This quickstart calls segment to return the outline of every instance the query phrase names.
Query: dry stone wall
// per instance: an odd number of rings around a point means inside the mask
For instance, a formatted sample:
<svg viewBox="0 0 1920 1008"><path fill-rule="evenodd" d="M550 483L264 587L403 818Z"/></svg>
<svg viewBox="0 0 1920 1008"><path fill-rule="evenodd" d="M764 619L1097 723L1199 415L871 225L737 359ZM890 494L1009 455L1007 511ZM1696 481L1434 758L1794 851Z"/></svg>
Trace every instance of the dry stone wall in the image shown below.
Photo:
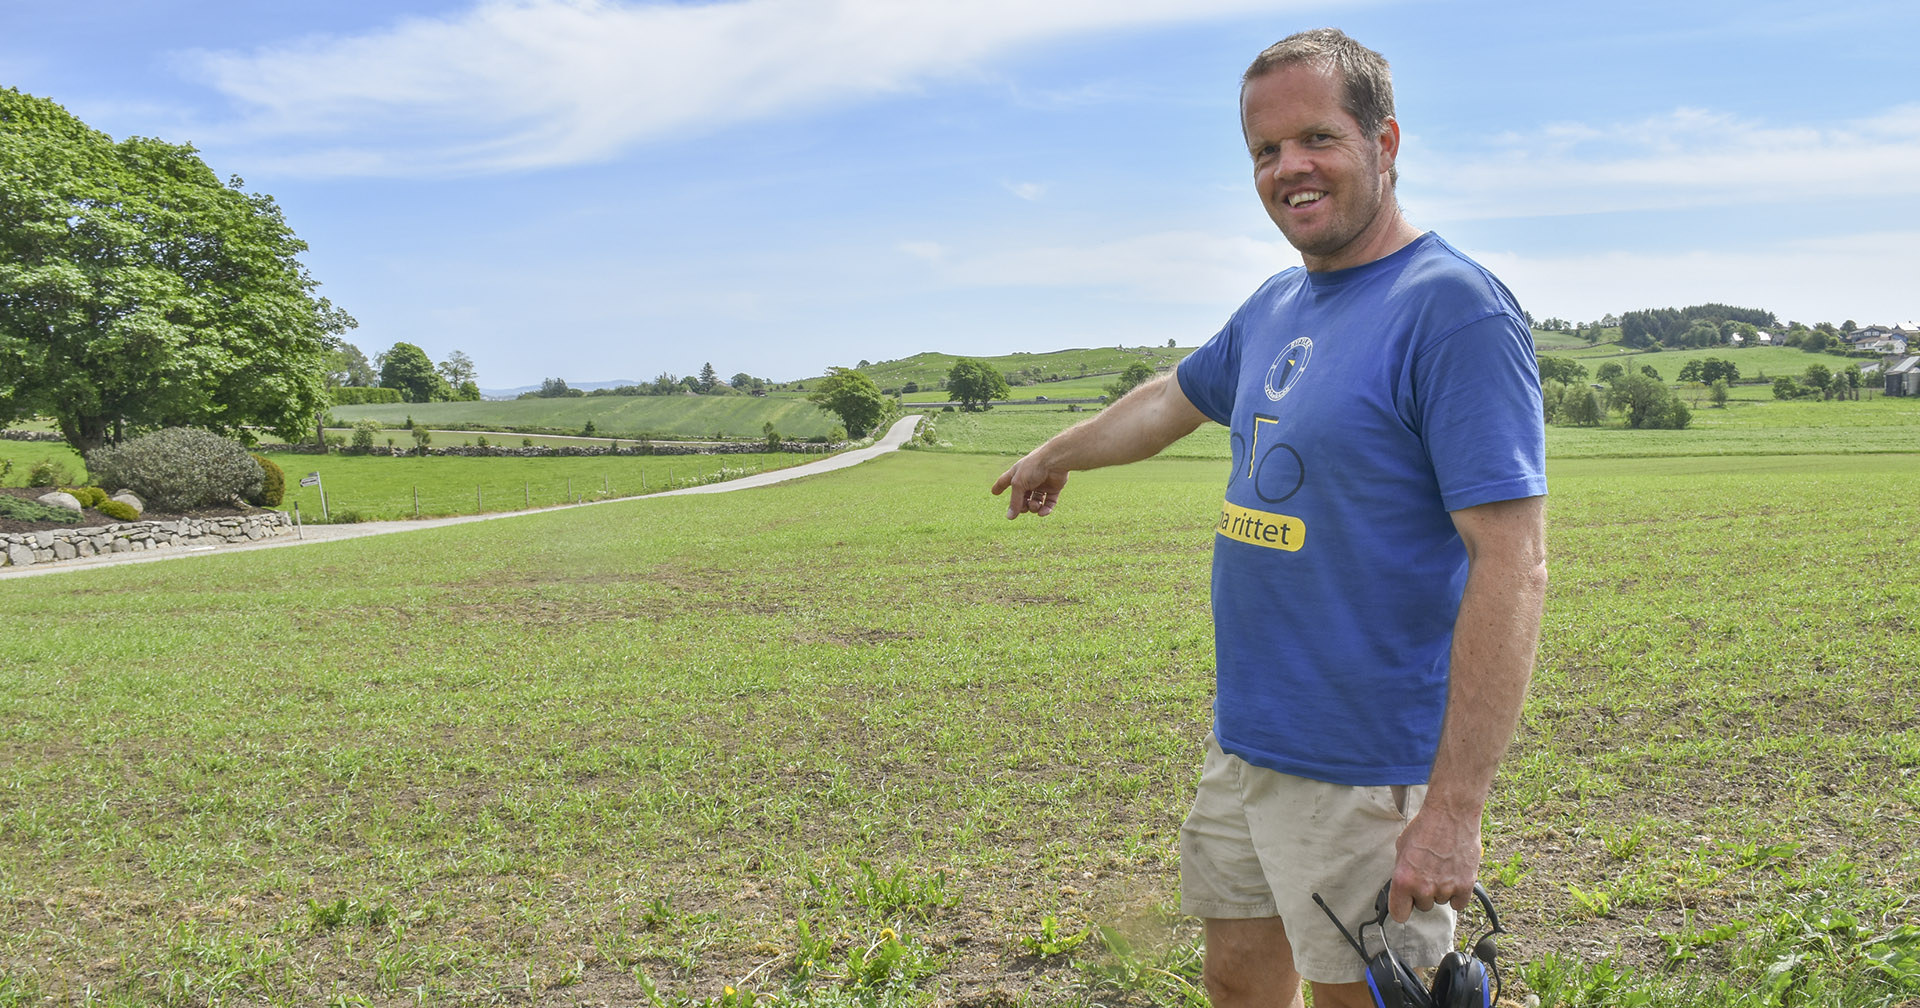
<svg viewBox="0 0 1920 1008"><path fill-rule="evenodd" d="M265 511L241 516L129 522L100 527L45 530L22 533L0 533L0 567L33 565L113 553L143 552L254 541L293 532L291 517L280 511Z"/></svg>

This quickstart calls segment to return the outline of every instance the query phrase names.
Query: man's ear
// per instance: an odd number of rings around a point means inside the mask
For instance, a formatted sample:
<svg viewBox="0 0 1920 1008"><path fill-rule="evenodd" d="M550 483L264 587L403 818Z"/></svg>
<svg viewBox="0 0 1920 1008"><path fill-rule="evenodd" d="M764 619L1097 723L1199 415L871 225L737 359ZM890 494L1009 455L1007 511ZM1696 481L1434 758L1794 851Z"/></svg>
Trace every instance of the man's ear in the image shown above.
<svg viewBox="0 0 1920 1008"><path fill-rule="evenodd" d="M1383 121L1380 133L1376 139L1380 157L1380 172L1391 174L1396 165L1401 136L1397 120L1392 117L1388 117Z"/></svg>

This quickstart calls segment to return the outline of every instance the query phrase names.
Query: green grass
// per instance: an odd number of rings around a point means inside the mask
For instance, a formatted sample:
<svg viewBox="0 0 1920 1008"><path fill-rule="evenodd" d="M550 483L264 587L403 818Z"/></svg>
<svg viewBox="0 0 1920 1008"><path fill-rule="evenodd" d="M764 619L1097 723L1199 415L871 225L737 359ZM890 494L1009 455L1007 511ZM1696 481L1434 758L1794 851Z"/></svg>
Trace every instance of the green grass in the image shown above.
<svg viewBox="0 0 1920 1008"><path fill-rule="evenodd" d="M710 396L597 396L519 400L337 406L329 411L337 424L348 427L357 420L370 419L392 428L400 428L409 416L418 424L436 428L579 434L590 420L598 436L631 439L711 438L760 439L768 422L788 439L825 436L839 421L804 398L804 393L782 393L763 397L740 395Z"/></svg>
<svg viewBox="0 0 1920 1008"><path fill-rule="evenodd" d="M1872 361L1823 353L1808 353L1792 347L1755 347L1749 348L1719 347L1638 352L1612 344L1604 343L1589 347L1581 340L1576 345L1552 347L1536 344L1541 351L1572 359L1587 367L1590 375L1605 363L1614 362L1636 373L1642 366L1653 366L1668 383L1677 383L1680 371L1691 360L1713 358L1731 362L1738 367L1742 382L1754 382L1763 376L1768 380L1784 376L1798 377L1814 364L1825 366L1831 371L1847 365L1858 366Z"/></svg>
<svg viewBox="0 0 1920 1008"><path fill-rule="evenodd" d="M1142 359L1158 368L1170 367L1193 351L1192 347L1102 347L972 358L983 361L1011 379L1022 376L1032 384L1014 388L1015 398L1027 398L1036 393L1058 398L1085 395L1099 395L1104 385L1109 383L1131 363ZM925 389L938 387L961 356L941 353L922 353L904 359L874 363L860 370L884 389L902 387L912 381ZM906 398L915 401L939 401L910 395Z"/></svg>
<svg viewBox="0 0 1920 1008"><path fill-rule="evenodd" d="M1212 690L1207 560L1224 456L1195 441L1194 456L1078 475L1053 518L1010 523L986 487L1008 460L994 454L1080 415L1001 410L938 417L943 448L737 495L643 499L432 531L0 582L0 758L0 1004L766 1004L768 994L803 1005L1196 1005L1196 930L1173 913L1177 827L1189 798ZM1558 1005L1890 1007L1920 995L1920 663L1920 589L1888 555L1920 486L1920 469L1898 455L1694 455L1659 458L1553 458L1549 533L1553 572L1539 673L1486 822L1489 880L1507 925L1508 991Z"/></svg>
<svg viewBox="0 0 1920 1008"><path fill-rule="evenodd" d="M820 456L790 453L723 455L512 458L475 458L455 456L385 457L276 453L268 456L284 469L287 487L280 509L291 512L298 505L304 520L319 521L322 515L321 491L324 487L328 509L334 519L369 520L411 518L418 517L522 510L578 501L634 496L802 464ZM301 487L298 480L308 472L320 472L322 486Z"/></svg>

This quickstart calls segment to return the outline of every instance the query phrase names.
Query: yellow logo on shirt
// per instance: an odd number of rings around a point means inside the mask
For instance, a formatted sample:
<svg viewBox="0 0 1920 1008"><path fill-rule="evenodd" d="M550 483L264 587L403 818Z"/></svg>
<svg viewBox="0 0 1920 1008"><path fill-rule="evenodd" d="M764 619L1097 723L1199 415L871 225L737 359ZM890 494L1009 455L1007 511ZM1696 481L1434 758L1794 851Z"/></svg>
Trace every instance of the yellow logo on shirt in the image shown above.
<svg viewBox="0 0 1920 1008"><path fill-rule="evenodd" d="M1289 551L1298 551L1304 543L1305 530L1303 521L1296 517L1241 507L1224 501L1222 515L1216 530L1218 534L1234 540L1258 546Z"/></svg>

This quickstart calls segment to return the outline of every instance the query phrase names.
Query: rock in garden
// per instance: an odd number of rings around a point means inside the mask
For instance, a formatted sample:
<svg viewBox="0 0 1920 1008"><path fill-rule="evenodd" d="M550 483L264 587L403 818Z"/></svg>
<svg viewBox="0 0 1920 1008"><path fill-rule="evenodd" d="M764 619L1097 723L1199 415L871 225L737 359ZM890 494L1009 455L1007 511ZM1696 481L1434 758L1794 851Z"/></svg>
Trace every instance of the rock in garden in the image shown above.
<svg viewBox="0 0 1920 1008"><path fill-rule="evenodd" d="M124 503L131 507L138 513L144 513L145 508L144 503L137 495L127 490L121 490L113 495L110 499Z"/></svg>
<svg viewBox="0 0 1920 1008"><path fill-rule="evenodd" d="M82 511L82 505L73 495L59 491L54 491L40 496L37 500L41 503L50 506L64 508L76 512Z"/></svg>

